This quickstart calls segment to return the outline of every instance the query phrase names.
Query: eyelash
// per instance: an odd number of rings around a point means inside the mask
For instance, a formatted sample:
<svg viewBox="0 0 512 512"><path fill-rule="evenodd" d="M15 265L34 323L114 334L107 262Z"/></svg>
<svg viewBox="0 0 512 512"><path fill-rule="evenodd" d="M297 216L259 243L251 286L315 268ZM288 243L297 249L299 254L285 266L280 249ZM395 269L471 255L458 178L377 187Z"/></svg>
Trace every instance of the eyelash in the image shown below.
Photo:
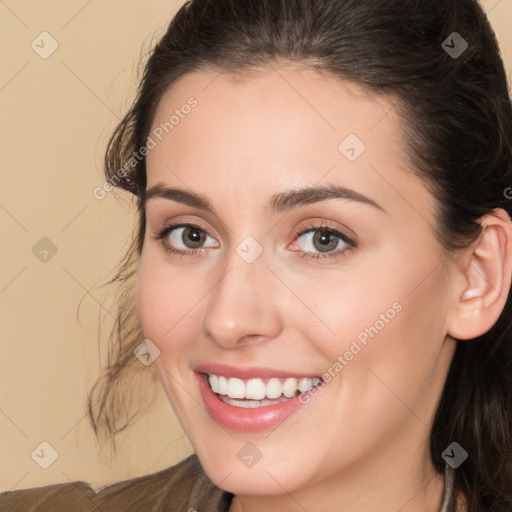
<svg viewBox="0 0 512 512"><path fill-rule="evenodd" d="M357 246L355 240L346 233L339 229L332 226L325 222L318 224L312 224L304 226L300 229L293 230L297 238L311 231L318 231L332 235L338 238L347 245L346 247L341 249L337 249L331 252L325 253L311 253L300 251L295 251L299 253L298 256L304 259L317 261L323 259L331 259L336 260L343 256L345 256L347 252L353 249Z"/></svg>
<svg viewBox="0 0 512 512"><path fill-rule="evenodd" d="M349 251L357 247L357 245L353 238L344 232L326 223L308 225L294 231L297 238L312 231L320 231L334 236L338 238L347 245L345 248L326 253L312 253L301 251L293 251L299 253L299 257L309 260L318 260L327 258L335 260L343 256ZM207 232L198 225L193 223L179 223L169 225L160 230L153 239L161 242L164 250L170 254L174 254L181 257L186 256L200 256L206 248L184 250L175 248L167 244L163 239L176 228L187 227L194 228L205 233L209 236Z"/></svg>

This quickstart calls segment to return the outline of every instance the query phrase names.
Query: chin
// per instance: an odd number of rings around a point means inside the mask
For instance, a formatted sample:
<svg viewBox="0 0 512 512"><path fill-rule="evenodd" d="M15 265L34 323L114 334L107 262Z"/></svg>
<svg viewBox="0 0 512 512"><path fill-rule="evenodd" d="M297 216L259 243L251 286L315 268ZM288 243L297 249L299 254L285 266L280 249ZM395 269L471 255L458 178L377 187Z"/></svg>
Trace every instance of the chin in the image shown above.
<svg viewBox="0 0 512 512"><path fill-rule="evenodd" d="M234 452L232 456L226 456L225 450L218 454L205 453L198 449L196 453L206 474L216 486L235 495L266 496L279 495L283 493L283 488L290 492L307 486L309 481L314 478L314 473L310 468L310 471L298 471L297 468L305 462L286 458L286 465L283 465L283 457L279 456L279 460L275 461L261 459L251 467L245 467Z"/></svg>

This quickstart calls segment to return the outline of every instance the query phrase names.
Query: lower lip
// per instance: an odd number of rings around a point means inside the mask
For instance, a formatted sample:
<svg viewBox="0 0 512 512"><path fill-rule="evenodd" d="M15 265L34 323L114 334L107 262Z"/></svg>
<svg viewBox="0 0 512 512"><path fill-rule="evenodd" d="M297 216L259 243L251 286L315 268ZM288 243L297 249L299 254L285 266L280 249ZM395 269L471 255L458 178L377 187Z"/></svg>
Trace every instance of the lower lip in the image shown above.
<svg viewBox="0 0 512 512"><path fill-rule="evenodd" d="M238 407L227 404L220 400L212 390L207 382L205 374L195 373L199 383L200 391L202 398L207 410L216 422L229 429L248 432L261 431L274 428L298 411L303 405L299 402L298 397L293 398L281 403L253 408L246 408Z"/></svg>

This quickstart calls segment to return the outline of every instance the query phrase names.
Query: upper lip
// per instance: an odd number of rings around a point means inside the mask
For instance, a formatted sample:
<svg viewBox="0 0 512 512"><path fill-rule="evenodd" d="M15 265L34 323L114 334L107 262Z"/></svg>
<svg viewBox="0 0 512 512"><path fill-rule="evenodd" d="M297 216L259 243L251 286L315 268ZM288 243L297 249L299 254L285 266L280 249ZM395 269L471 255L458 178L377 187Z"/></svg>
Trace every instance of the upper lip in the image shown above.
<svg viewBox="0 0 512 512"><path fill-rule="evenodd" d="M301 378L319 378L320 375L306 372L300 372L264 367L235 367L219 363L205 363L198 366L193 370L196 372L223 376L228 378L231 377L238 378L244 380L255 378L264 378L281 377L286 378L290 377Z"/></svg>

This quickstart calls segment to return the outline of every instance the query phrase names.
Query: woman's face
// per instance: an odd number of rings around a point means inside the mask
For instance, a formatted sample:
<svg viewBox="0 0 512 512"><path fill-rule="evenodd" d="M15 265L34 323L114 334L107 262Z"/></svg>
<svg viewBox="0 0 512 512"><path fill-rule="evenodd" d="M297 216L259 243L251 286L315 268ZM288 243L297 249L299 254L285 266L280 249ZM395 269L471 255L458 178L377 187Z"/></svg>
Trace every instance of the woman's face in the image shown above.
<svg viewBox="0 0 512 512"><path fill-rule="evenodd" d="M346 483L369 471L395 478L388 468L399 465L407 474L427 467L429 430L455 346L447 334L447 317L452 296L450 265L433 234L435 201L420 179L412 173L402 143L402 123L390 99L367 93L357 85L335 80L301 65L267 69L247 80L212 71L189 73L171 87L159 104L152 127L147 163L146 233L139 268L140 317L144 334L161 351L154 364L162 385L209 478L220 487L237 494L282 494L338 478ZM314 390L292 397L316 382L315 378L323 379ZM158 239L158 235L169 225L177 226ZM207 382L207 374L218 376L211 378L215 393Z"/></svg>

